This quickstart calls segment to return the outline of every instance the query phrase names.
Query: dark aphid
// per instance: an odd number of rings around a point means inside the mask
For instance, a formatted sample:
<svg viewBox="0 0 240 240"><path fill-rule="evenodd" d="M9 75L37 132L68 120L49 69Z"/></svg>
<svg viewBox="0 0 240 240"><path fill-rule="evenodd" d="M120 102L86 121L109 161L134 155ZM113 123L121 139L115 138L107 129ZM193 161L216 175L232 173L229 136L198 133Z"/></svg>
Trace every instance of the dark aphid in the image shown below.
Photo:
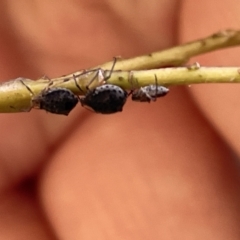
<svg viewBox="0 0 240 240"><path fill-rule="evenodd" d="M82 106L93 111L97 113L106 114L110 114L122 111L122 109L127 99L128 95L128 93L121 88L115 85L110 84L106 84L106 82L111 76L115 66L117 59L118 58L114 58L113 64L109 72L107 72L104 70L100 68L94 70L97 72L94 78L90 80L90 81L86 87L88 91L84 97L80 98L80 103L81 101ZM99 86L92 90L90 90L89 85L97 78L99 82L100 83L104 83L103 85ZM75 76L74 79L77 87L81 90L80 86L78 86Z"/></svg>
<svg viewBox="0 0 240 240"><path fill-rule="evenodd" d="M79 100L79 99L74 93L69 90L65 88L56 87L52 88L46 88L36 96L30 88L30 87L26 85L23 81L21 81L22 83L32 95L32 104L31 108L43 109L49 112L62 115L68 115L73 108L75 107Z"/></svg>
<svg viewBox="0 0 240 240"><path fill-rule="evenodd" d="M121 88L115 85L109 84L105 84L98 87L97 87L93 90L89 90L89 92L82 98L80 98L81 105L97 113L108 114L116 113L117 112L121 112L124 105L127 99L128 95L128 93Z"/></svg>
<svg viewBox="0 0 240 240"><path fill-rule="evenodd" d="M38 95L33 97L32 100L33 107L46 110L48 112L54 113L57 114L68 115L73 108L75 107L79 100L78 97L69 90L65 88L62 88L56 87L54 88L50 88L43 91Z"/></svg>
<svg viewBox="0 0 240 240"><path fill-rule="evenodd" d="M154 86L153 84L133 90L132 93L132 100L135 101L142 102L146 102L157 101L155 100L159 97L162 97L166 95L169 91L169 89L165 87L157 85L157 78L155 74L155 77L156 83Z"/></svg>

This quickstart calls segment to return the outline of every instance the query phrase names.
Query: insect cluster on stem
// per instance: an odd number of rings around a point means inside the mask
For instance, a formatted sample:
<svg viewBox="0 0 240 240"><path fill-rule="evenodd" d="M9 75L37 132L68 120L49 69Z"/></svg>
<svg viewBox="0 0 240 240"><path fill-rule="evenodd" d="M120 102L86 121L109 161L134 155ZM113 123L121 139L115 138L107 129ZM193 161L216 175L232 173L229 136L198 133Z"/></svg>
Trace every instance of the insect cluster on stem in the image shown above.
<svg viewBox="0 0 240 240"><path fill-rule="evenodd" d="M82 74L86 74L90 72L97 72L86 87L87 93L82 97L76 95L71 91L69 89L51 86L54 84L50 81L48 87L42 90L38 95L34 95L33 91L22 81L22 83L32 95L31 108L43 109L51 113L63 115L68 115L77 104L79 101L82 106L94 112L104 114L110 114L122 111L124 104L130 94L133 101L142 102L147 102L156 101L157 98L165 96L168 93L169 89L165 87L158 85L157 77L155 74L155 79L156 85L152 84L147 86L138 88L131 91L129 93L120 87L112 84L108 84L107 81L110 78L116 63L116 58L115 58L111 69L108 75L106 73L103 69L95 69L83 72ZM92 90L91 91L89 87L96 78L100 79L101 85L97 87ZM83 92L76 79L76 76L73 75L73 78L78 89Z"/></svg>

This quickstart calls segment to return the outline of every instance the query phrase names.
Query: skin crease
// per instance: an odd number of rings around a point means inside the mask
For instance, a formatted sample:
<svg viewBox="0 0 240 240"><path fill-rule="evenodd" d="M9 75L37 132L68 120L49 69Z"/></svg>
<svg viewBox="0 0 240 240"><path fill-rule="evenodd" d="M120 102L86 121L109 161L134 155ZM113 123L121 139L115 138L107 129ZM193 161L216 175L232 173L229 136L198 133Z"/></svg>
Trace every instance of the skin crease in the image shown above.
<svg viewBox="0 0 240 240"><path fill-rule="evenodd" d="M236 102L237 86L206 85L187 88L172 88L169 95L155 103L143 104L128 101L122 113L106 116L90 113L78 106L68 118L47 114L43 111L33 111L27 114L1 114L0 191L0 239L100 239L240 239L239 222L240 211L239 168L235 158L239 155L237 123L239 115ZM100 64L120 54L125 57L143 54L208 35L220 29L238 27L237 1L223 1L216 6L213 0L198 2L188 0L179 5L179 1L134 1L55 1L5 0L0 3L1 18L0 27L0 48L1 80L22 76L37 78L44 74L52 77ZM215 65L239 65L236 59L239 49L197 58L202 64ZM235 150L235 156L229 147Z"/></svg>

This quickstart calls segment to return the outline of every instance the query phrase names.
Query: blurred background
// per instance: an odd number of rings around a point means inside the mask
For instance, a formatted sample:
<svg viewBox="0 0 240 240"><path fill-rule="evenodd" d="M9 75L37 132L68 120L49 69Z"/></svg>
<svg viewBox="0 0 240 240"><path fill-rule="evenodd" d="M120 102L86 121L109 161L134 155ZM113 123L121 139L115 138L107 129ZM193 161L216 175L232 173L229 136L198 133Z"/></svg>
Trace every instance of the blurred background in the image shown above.
<svg viewBox="0 0 240 240"><path fill-rule="evenodd" d="M239 222L240 211L239 202L239 124L240 116L238 95L239 85L220 84L170 88L170 94L154 103L136 103L128 101L122 113L110 115L101 115L90 112L78 105L68 117L50 114L43 111L33 110L28 113L0 114L1 147L0 152L0 239L135 239L240 239ZM0 63L1 81L22 77L37 79L44 75L52 78L104 63L119 55L126 58L148 53L170 47L174 45L204 37L227 28L239 29L239 3L235 0L216 2L212 0L199 2L193 1L161 0L117 1L73 0L69 1L23 0L2 0L0 4ZM193 60L209 66L238 66L239 47L199 57Z"/></svg>

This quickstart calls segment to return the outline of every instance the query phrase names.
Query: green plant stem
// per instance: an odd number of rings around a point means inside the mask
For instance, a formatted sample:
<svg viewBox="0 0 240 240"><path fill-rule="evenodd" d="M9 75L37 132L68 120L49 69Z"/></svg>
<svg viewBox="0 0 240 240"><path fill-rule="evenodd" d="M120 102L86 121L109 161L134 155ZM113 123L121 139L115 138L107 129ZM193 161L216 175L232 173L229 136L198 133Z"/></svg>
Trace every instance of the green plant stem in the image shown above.
<svg viewBox="0 0 240 240"><path fill-rule="evenodd" d="M198 69L190 69L187 67L178 67L176 68L167 68L148 70L118 72L114 72L108 82L109 83L116 85L129 90L133 88L137 88L151 84L156 84L155 75L157 76L158 81L158 85L168 86L187 85L209 83L240 83L240 67L201 67Z"/></svg>
<svg viewBox="0 0 240 240"><path fill-rule="evenodd" d="M191 67L187 67L165 68L149 70L129 71L113 71L111 77L108 81L108 83L117 85L126 90L130 90L151 84L156 84L155 79L156 74L158 81L158 85L170 86L198 84L203 83L240 83L240 67ZM0 112L16 112L29 111L31 108L31 101L32 95L22 83L17 79L3 84L0 86ZM70 89L72 91L77 94L83 94L87 92L85 87L92 77L90 74L91 78L85 78L77 77L77 81L84 92L80 92L72 78L66 82L60 81L56 86ZM49 80L35 81L28 79L22 79L31 89L34 94L38 94L49 85Z"/></svg>
<svg viewBox="0 0 240 240"><path fill-rule="evenodd" d="M117 85L127 90L151 84L155 84L155 75L157 76L159 85L171 86L176 85L186 85L200 83L235 83L240 81L239 67L200 67L196 66L184 67L175 67L184 65L191 57L204 53L219 49L240 45L240 31L226 30L214 34L208 37L171 48L157 52L129 59L118 59L113 71L111 77L107 82ZM86 87L96 74L101 73L105 76L109 74L109 70L113 67L113 62L109 62L90 69L92 72L82 74L85 71L78 71L74 73L56 78L51 79L51 86L48 79L41 78L37 80L33 80L25 78L21 79L32 91L36 95L40 94L48 87L62 87L72 90L75 94L82 95L86 93ZM19 78L0 84L0 112L4 113L30 111L32 107L31 100L33 96L27 88L21 83ZM103 83L98 76L91 85L91 89L95 88ZM80 91L74 81L74 75L78 84L83 91ZM169 67L167 68L159 68L161 67Z"/></svg>
<svg viewBox="0 0 240 240"><path fill-rule="evenodd" d="M168 67L181 66L189 61L189 59L195 56L212 51L221 49L240 45L240 31L230 30L224 30L211 35L205 38L197 40L191 42L166 49L161 51L155 52L141 56L135 57L130 59L126 59L118 58L117 62L113 70L124 70L122 71L153 69L163 67ZM112 66L112 61L97 66L91 69L100 68L110 70ZM83 72L79 71L75 73L77 75ZM71 76L71 74L65 77Z"/></svg>

